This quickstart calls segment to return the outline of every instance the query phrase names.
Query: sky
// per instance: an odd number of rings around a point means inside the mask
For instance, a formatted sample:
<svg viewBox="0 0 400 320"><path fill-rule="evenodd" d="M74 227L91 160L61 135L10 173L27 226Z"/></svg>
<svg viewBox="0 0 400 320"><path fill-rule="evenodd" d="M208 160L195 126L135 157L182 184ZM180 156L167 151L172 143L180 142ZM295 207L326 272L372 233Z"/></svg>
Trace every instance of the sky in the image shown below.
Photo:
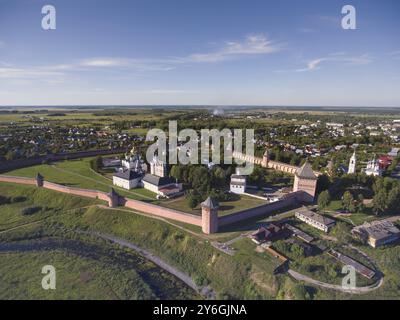
<svg viewBox="0 0 400 320"><path fill-rule="evenodd" d="M141 0L0 0L0 106L113 105L255 105L278 106L347 106L400 107L400 1L394 0ZM343 5L353 5L356 10L356 30L346 30L341 27ZM56 30L42 29L42 8L46 5L53 5L56 10Z"/></svg>

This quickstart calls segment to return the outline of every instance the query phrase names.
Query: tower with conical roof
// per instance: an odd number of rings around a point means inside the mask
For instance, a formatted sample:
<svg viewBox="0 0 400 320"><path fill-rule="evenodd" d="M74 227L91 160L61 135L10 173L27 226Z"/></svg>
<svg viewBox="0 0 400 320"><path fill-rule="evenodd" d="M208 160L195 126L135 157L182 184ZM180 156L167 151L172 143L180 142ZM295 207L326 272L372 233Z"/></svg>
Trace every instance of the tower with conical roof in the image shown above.
<svg viewBox="0 0 400 320"><path fill-rule="evenodd" d="M355 150L351 158L349 163L348 174L355 174L356 172L356 164L357 160L356 153Z"/></svg>
<svg viewBox="0 0 400 320"><path fill-rule="evenodd" d="M202 204L201 202L202 214L202 229L203 233L208 234L210 234L218 232L218 210L219 206L218 202L214 199L210 197L208 197Z"/></svg>
<svg viewBox="0 0 400 320"><path fill-rule="evenodd" d="M108 195L108 201L109 207L113 208L118 206L119 204L119 197L118 193L113 189L115 188L111 188L110 192L106 195Z"/></svg>
<svg viewBox="0 0 400 320"><path fill-rule="evenodd" d="M266 149L263 155L262 162L262 167L268 168L266 167L268 167L269 157L269 153L268 149Z"/></svg>
<svg viewBox="0 0 400 320"><path fill-rule="evenodd" d="M38 172L35 179L36 181L36 186L39 187L43 187L44 181L44 177L39 173Z"/></svg>
<svg viewBox="0 0 400 320"><path fill-rule="evenodd" d="M295 175L293 191L295 192L299 191L303 191L307 193L308 195L307 199L304 199L308 202L313 202L315 197L317 183L317 179L318 179L313 170L311 166L307 161L305 164L296 171Z"/></svg>

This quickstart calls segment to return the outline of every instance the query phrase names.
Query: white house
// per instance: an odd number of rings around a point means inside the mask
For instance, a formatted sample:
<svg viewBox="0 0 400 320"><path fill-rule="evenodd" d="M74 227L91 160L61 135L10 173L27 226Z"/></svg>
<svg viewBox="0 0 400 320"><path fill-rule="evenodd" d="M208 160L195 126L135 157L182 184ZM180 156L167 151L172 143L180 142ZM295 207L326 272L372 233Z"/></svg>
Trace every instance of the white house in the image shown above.
<svg viewBox="0 0 400 320"><path fill-rule="evenodd" d="M143 186L144 188L164 197L172 197L178 195L182 190L182 184L176 183L175 179L168 177L161 177L151 174L146 174L142 180Z"/></svg>
<svg viewBox="0 0 400 320"><path fill-rule="evenodd" d="M247 182L246 176L234 174L234 175L231 176L230 189L231 192L237 194L244 194L246 190Z"/></svg>
<svg viewBox="0 0 400 320"><path fill-rule="evenodd" d="M113 184L122 188L129 190L138 187L140 183L142 176L142 175L132 170L124 170L126 171L121 171L114 174L113 177Z"/></svg>

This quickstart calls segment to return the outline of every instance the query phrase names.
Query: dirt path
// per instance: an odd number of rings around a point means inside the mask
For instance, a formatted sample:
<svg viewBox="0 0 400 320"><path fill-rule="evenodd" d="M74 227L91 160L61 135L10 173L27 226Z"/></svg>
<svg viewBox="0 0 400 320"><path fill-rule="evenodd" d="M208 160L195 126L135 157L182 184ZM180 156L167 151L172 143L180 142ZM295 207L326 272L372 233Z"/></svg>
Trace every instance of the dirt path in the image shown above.
<svg viewBox="0 0 400 320"><path fill-rule="evenodd" d="M288 272L293 278L299 281L303 281L317 286L338 291L345 292L343 293L362 294L367 293L375 290L379 288L383 283L383 277L380 277L379 281L376 283L372 285L364 287L357 287L353 289L346 289L339 285L335 285L322 282L309 277L305 275L299 273L289 268Z"/></svg>
<svg viewBox="0 0 400 320"><path fill-rule="evenodd" d="M78 231L81 233L90 235L98 237L102 239L107 240L120 245L134 250L140 254L147 259L176 277L182 281L191 288L205 296L209 299L215 299L215 293L208 287L200 287L196 285L190 276L167 263L157 256L146 250L132 243L114 236L93 231Z"/></svg>

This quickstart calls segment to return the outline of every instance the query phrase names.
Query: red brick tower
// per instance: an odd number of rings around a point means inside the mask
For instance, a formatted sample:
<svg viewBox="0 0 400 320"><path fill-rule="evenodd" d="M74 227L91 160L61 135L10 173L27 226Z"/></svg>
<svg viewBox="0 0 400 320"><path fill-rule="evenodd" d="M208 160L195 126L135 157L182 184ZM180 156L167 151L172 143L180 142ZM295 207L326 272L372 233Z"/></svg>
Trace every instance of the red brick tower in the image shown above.
<svg viewBox="0 0 400 320"><path fill-rule="evenodd" d="M202 212L202 229L203 233L208 234L212 234L218 232L218 210L219 206L218 202L210 197L207 200L202 203L201 202Z"/></svg>

